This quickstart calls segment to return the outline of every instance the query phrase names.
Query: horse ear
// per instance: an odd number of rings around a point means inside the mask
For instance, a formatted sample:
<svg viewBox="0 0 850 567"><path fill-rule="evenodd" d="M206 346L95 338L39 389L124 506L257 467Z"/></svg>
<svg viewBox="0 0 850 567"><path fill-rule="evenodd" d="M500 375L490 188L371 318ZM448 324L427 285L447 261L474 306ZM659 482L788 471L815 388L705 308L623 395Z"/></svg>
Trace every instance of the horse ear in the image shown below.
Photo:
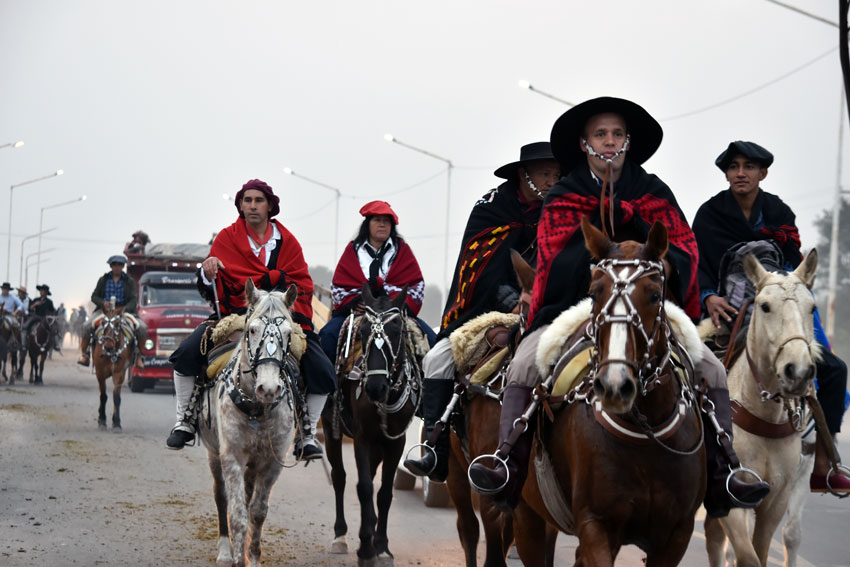
<svg viewBox="0 0 850 567"><path fill-rule="evenodd" d="M257 298L256 295L256 288L252 280L249 277L246 281L244 291L246 299L249 304L254 304Z"/></svg>
<svg viewBox="0 0 850 567"><path fill-rule="evenodd" d="M514 249L511 249L511 258L512 264L516 273L518 282L522 290L530 293L533 287L536 271L530 264L526 262L519 252Z"/></svg>
<svg viewBox="0 0 850 567"><path fill-rule="evenodd" d="M757 289L759 289L762 281L768 276L768 272L757 259L753 254L746 254L743 258L743 266L747 276Z"/></svg>
<svg viewBox="0 0 850 567"><path fill-rule="evenodd" d="M284 302L287 308L289 309L294 305L297 298L298 291L295 284L290 284L285 294L284 298Z"/></svg>
<svg viewBox="0 0 850 567"><path fill-rule="evenodd" d="M362 297L365 304L370 304L374 302L375 298L371 290L370 284L368 281L363 284L361 292Z"/></svg>
<svg viewBox="0 0 850 567"><path fill-rule="evenodd" d="M813 248L809 252L801 264L797 267L793 273L802 281L803 281L810 290L813 286L818 262L818 255L817 250Z"/></svg>
<svg viewBox="0 0 850 567"><path fill-rule="evenodd" d="M645 244L643 247L643 251L647 258L652 261L658 261L665 257L668 250L668 232L666 226L659 221L655 221L650 230Z"/></svg>
<svg viewBox="0 0 850 567"><path fill-rule="evenodd" d="M581 225L582 232L584 236L587 249L595 260L600 260L607 257L611 248L611 241L600 230L593 226L587 216L582 216Z"/></svg>
<svg viewBox="0 0 850 567"><path fill-rule="evenodd" d="M391 306L401 309L405 302L408 294L408 290L409 286L405 285L397 296L391 301Z"/></svg>

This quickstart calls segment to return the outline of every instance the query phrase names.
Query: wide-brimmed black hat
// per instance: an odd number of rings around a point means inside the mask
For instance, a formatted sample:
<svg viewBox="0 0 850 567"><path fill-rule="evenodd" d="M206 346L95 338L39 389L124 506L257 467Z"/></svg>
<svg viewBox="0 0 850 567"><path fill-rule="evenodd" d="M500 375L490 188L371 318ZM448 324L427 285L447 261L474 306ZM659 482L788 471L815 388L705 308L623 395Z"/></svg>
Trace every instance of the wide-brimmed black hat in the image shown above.
<svg viewBox="0 0 850 567"><path fill-rule="evenodd" d="M4 289L11 290L12 288L11 284L8 282L3 282L1 286L0 284L0 289Z"/></svg>
<svg viewBox="0 0 850 567"><path fill-rule="evenodd" d="M45 294L49 295L52 295L49 287L46 283L41 285L36 285L36 289L39 291L44 291L48 292Z"/></svg>
<svg viewBox="0 0 850 567"><path fill-rule="evenodd" d="M737 155L741 155L760 164L763 168L767 168L773 163L774 159L773 154L761 146L753 142L743 141L738 140L730 143L725 151L716 158L715 163L721 170L725 172L731 162Z"/></svg>
<svg viewBox="0 0 850 567"><path fill-rule="evenodd" d="M586 154L581 149L579 140L584 134L584 128L588 120L595 115L606 113L616 113L624 118L630 139L629 148L626 153L626 158L638 164L642 164L652 156L661 144L663 131L660 125L645 109L633 102L624 99L612 97L599 97L579 104L566 111L554 124L550 137L552 152L561 165L564 176L577 166L586 162Z"/></svg>
<svg viewBox="0 0 850 567"><path fill-rule="evenodd" d="M518 168L525 163L537 160L553 160L555 159L549 142L536 142L522 146L520 152L520 160L503 165L493 172L495 176L505 179L510 179L515 176Z"/></svg>

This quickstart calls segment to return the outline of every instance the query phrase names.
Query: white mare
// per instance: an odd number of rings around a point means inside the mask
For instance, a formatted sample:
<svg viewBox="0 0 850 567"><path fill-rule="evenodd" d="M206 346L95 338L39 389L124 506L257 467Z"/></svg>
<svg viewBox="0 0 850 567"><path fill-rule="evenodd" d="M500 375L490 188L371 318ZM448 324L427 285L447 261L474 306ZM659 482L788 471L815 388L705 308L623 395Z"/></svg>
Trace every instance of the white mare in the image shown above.
<svg viewBox="0 0 850 567"><path fill-rule="evenodd" d="M753 364L748 363L747 353L742 353L729 371L728 382L730 397L759 419L772 424L781 424L789 420L783 401L801 397L809 392L815 374L816 346L813 337L813 321L814 301L810 291L817 265L817 253L813 249L793 273L786 275L767 272L753 256L746 256L744 266L748 277L757 288L745 344ZM800 537L799 522L805 494L801 492L802 479L807 479L811 468L811 460L801 459L801 433L795 430L789 435L776 438L764 437L741 429L736 422L734 428L734 447L743 466L753 470L771 486L770 492L754 511L734 507L725 519L706 518L705 526L706 544L711 567L719 567L725 564L724 547L727 536L733 548L738 567L763 567L767 565L771 539L787 510L792 524L790 531L786 531L786 546L791 552L786 564L793 565ZM789 510L792 494L794 509Z"/></svg>
<svg viewBox="0 0 850 567"><path fill-rule="evenodd" d="M295 422L292 394L284 373L284 361L288 355L293 324L289 311L297 296L296 286L291 286L286 293L258 291L248 279L245 290L249 309L244 331L228 365L219 373L215 386L202 396L200 419L200 436L207 450L210 469L212 473L219 525L217 565L242 567L248 565L255 567L260 564L260 542L263 525L267 515L270 493L282 470L284 458L292 441Z"/></svg>

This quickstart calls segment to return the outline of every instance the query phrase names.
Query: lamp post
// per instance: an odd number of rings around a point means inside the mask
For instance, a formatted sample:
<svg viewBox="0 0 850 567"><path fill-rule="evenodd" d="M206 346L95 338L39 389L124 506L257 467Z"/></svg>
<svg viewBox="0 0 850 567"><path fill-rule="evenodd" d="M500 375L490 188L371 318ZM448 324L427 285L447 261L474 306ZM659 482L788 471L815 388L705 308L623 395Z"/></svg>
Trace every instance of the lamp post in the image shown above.
<svg viewBox="0 0 850 567"><path fill-rule="evenodd" d="M339 203L342 195L341 191L337 188L315 180L297 173L289 167L287 167L283 170L285 174L293 176L330 190L335 193L335 212L334 235L333 262L338 261L338 239L339 217Z"/></svg>
<svg viewBox="0 0 850 567"><path fill-rule="evenodd" d="M13 192L15 188L23 186L64 174L64 170L60 169L52 174L9 186L10 188L9 211L7 246L7 257L6 278L7 282L10 278L11 239L12 233L12 216Z"/></svg>
<svg viewBox="0 0 850 567"><path fill-rule="evenodd" d="M26 256L26 260L25 281L24 286L29 288L28 281L28 276L30 267L34 265L38 264L47 260L47 258L42 258L33 263L30 262L30 259L37 255L37 252L34 252ZM41 252L46 253L55 250L54 248L50 248Z"/></svg>
<svg viewBox="0 0 850 567"><path fill-rule="evenodd" d="M0 149L8 147L18 148L24 145L24 141L21 140L13 143L8 143L0 144Z"/></svg>
<svg viewBox="0 0 850 567"><path fill-rule="evenodd" d="M20 266L19 273L19 282L23 282L23 262L24 258L23 253L24 247L24 243L28 240L37 236L40 238L42 234L44 234L57 229L54 227L49 229L24 237L21 242Z"/></svg>
<svg viewBox="0 0 850 567"><path fill-rule="evenodd" d="M574 103L570 102L548 93L540 90L534 87L529 81L525 80L519 80L518 83L519 88L526 89L561 103L571 107L576 105Z"/></svg>
<svg viewBox="0 0 850 567"><path fill-rule="evenodd" d="M55 204L47 206L41 208L40 217L38 239L38 253L40 259L41 247L41 238L43 222L43 215L45 210L60 207L78 202L85 201L88 196L83 195L78 198ZM36 265L36 280L38 280L40 275L40 261Z"/></svg>
<svg viewBox="0 0 850 567"><path fill-rule="evenodd" d="M394 143L443 162L447 164L446 208L445 217L444 269L443 280L445 284L446 295L448 296L450 288L451 282L449 278L449 240L450 212L451 178L453 166L453 162L449 159L440 156L425 150L401 141L396 138L391 134L385 134L384 139L389 142Z"/></svg>

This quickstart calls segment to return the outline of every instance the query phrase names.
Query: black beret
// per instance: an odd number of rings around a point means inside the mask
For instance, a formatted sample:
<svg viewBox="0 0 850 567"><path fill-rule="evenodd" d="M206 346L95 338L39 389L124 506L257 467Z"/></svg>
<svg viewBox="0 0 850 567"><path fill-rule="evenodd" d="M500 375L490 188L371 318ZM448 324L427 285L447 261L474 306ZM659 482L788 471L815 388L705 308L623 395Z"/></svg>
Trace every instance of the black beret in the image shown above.
<svg viewBox="0 0 850 567"><path fill-rule="evenodd" d="M735 141L730 143L726 150L717 157L715 163L724 173L735 156L740 155L758 163L764 168L768 168L773 162L774 158L773 154L761 146L753 142L743 141Z"/></svg>

